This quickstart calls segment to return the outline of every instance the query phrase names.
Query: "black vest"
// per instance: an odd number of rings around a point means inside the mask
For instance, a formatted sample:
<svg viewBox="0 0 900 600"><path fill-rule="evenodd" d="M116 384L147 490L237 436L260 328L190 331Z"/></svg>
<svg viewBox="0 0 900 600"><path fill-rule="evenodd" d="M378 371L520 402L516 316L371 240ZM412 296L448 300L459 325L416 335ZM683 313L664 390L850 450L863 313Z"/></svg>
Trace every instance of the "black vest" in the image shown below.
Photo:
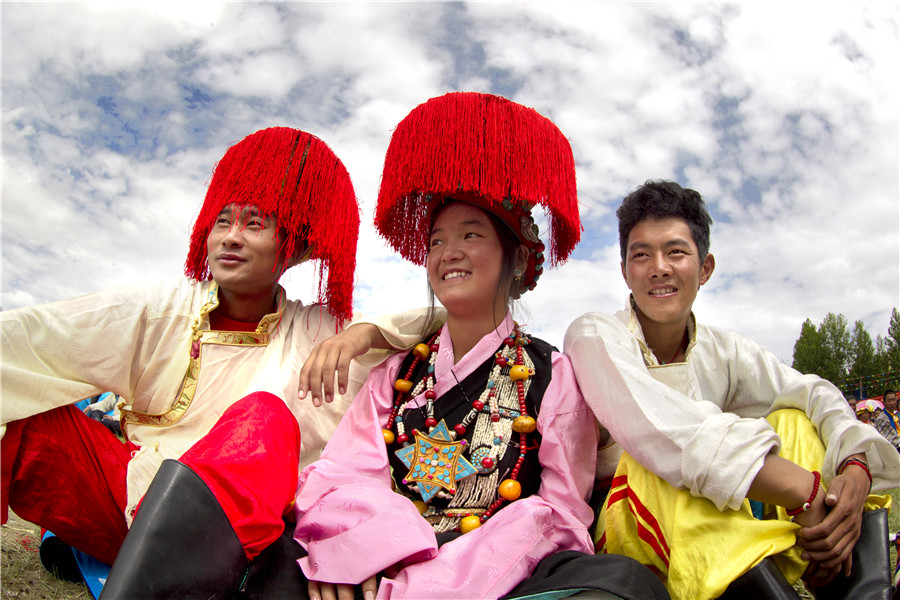
<svg viewBox="0 0 900 600"><path fill-rule="evenodd" d="M433 416L438 421L445 420L450 431L472 410L472 402L478 399L487 384L495 360L493 355L466 378L433 402ZM538 338L530 338L530 343L523 347L533 363L535 372L530 379L530 386L524 399L528 414L537 421L542 399L552 377L551 352L556 349ZM528 447L524 462L517 478L522 487L521 499L537 492L540 486L541 465L538 459L538 449L541 437L537 430L527 435ZM410 470L394 453L402 447L396 441L387 448L389 461L396 490L412 500L421 500L420 496L409 489L402 481ZM500 480L508 478L519 457L519 434L513 434L507 442L510 446L494 469L500 469ZM427 432L425 408L407 409L403 416L405 430L411 441L413 429ZM471 460L471 453L478 449L471 446L472 427L468 427L463 438L469 443L463 455L479 468L481 461ZM421 380L427 373L428 361L420 361L410 379L414 382ZM406 374L414 359L411 351L400 366L398 373ZM435 497L428 504L443 510L448 504L450 499ZM504 377L508 372L508 366L501 371ZM486 405L482 412L490 412ZM484 477L482 473L470 477ZM495 492L494 499L499 497Z"/></svg>

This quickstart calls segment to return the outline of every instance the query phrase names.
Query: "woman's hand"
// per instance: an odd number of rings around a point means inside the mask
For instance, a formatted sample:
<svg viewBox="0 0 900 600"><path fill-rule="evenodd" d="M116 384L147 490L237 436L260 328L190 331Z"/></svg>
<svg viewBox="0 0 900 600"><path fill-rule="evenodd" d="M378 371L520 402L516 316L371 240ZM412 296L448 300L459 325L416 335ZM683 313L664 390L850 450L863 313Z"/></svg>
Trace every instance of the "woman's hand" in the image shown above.
<svg viewBox="0 0 900 600"><path fill-rule="evenodd" d="M333 401L335 388L335 373L337 373L337 392L341 395L345 394L349 377L350 360L365 353L372 348L389 348L388 344L378 328L374 324L360 323L349 326L345 330L315 346L300 370L298 396L302 400L311 390L313 406L322 406L322 400L329 402Z"/></svg>
<svg viewBox="0 0 900 600"><path fill-rule="evenodd" d="M308 583L308 593L310 600L353 600L354 596L354 586L350 584L335 584L324 582L319 582L310 580ZM365 600L374 600L377 591L376 578L374 575L360 583Z"/></svg>
<svg viewBox="0 0 900 600"><path fill-rule="evenodd" d="M860 536L861 524L865 501L869 493L870 482L866 473L863 469L850 464L842 474L834 478L825 495L824 502L828 512L824 519L801 519L802 515L794 521L803 526L797 533L798 542L804 549L802 557L811 561L810 568L816 565L816 569L811 573L807 570L811 577L803 576L812 586L820 586L832 580L840 571L842 567L845 574L849 575L852 568L852 550Z"/></svg>

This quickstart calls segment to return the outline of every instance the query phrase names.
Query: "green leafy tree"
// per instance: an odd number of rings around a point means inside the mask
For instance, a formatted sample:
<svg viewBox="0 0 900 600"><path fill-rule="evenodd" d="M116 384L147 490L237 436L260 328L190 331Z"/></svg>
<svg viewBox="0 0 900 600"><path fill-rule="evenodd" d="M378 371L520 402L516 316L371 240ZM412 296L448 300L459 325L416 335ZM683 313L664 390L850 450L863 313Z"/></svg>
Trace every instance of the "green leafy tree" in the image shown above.
<svg viewBox="0 0 900 600"><path fill-rule="evenodd" d="M809 318L802 324L800 336L794 346L792 367L802 373L807 374L813 373L817 374L823 361L824 351L819 333L816 327Z"/></svg>
<svg viewBox="0 0 900 600"><path fill-rule="evenodd" d="M849 368L848 377L857 378L861 383L859 387L863 388L864 378L877 374L875 354L875 348L870 335L866 330L862 321L857 320L854 325L849 348ZM868 396L874 395L875 390L861 389L861 393Z"/></svg>
<svg viewBox="0 0 900 600"><path fill-rule="evenodd" d="M816 374L832 382L836 382L846 377L849 364L849 350L851 338L846 317L841 314L828 313L819 327L818 331L824 351L823 361Z"/></svg>
<svg viewBox="0 0 900 600"><path fill-rule="evenodd" d="M895 307L892 311L887 336L885 340L885 345L887 361L889 369L894 370L900 370L900 311Z"/></svg>
<svg viewBox="0 0 900 600"><path fill-rule="evenodd" d="M879 373L883 373L890 370L890 366L886 342L886 338L880 334L876 336L875 345L875 372Z"/></svg>

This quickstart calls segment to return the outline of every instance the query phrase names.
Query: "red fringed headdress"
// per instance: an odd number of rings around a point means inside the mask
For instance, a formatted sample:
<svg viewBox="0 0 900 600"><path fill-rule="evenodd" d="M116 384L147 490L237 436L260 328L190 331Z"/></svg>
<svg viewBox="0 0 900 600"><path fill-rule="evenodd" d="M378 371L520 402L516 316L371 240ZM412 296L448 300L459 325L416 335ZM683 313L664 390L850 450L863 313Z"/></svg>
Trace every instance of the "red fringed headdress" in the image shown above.
<svg viewBox="0 0 900 600"><path fill-rule="evenodd" d="M350 320L352 313L352 294L359 221L359 211L349 174L340 160L324 142L309 133L285 127L273 127L253 133L228 149L215 168L204 202L193 228L185 270L187 276L199 281L212 278L208 267L207 238L220 212L229 204L241 207L248 205L256 206L261 217L274 216L279 229L288 233L279 251L281 259L293 256L298 239L305 239L312 247L311 259L319 259L319 299L339 321Z"/></svg>
<svg viewBox="0 0 900 600"><path fill-rule="evenodd" d="M503 219L530 250L528 267L523 277L524 289L533 289L542 271L543 247L529 211L536 203L546 207L550 217L550 263L555 266L565 261L580 239L581 228L578 208L573 154L566 138L554 124L534 110L495 95L459 91L431 99L415 108L397 127L387 150L375 218L377 229L403 257L419 265L425 265L429 233L429 216L433 207L450 198L474 203Z"/></svg>

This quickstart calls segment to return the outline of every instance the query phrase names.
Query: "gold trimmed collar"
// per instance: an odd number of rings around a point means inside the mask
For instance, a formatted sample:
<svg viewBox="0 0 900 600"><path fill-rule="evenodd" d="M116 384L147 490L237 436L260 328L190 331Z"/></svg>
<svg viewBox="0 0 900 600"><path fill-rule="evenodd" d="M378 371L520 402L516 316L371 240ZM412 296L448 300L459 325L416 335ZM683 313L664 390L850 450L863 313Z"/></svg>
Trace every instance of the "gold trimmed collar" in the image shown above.
<svg viewBox="0 0 900 600"><path fill-rule="evenodd" d="M202 331L204 324L209 330L209 314L220 305L218 295L219 285L214 281L212 281L207 292L207 296L205 301L201 307L198 316L193 319L192 327L195 337ZM283 316L284 310L287 303L286 293L283 287L278 283L276 290L276 311L263 316L254 332L256 334L261 334L270 333L278 324Z"/></svg>
<svg viewBox="0 0 900 600"><path fill-rule="evenodd" d="M629 294L629 300L627 305L627 309L629 314L627 327L638 342L646 365L659 365L659 361L648 346L635 310L636 304L633 294ZM687 362L687 358L697 341L697 326L695 317L692 310L689 316L687 328L689 339L688 344L685 350L685 362Z"/></svg>

